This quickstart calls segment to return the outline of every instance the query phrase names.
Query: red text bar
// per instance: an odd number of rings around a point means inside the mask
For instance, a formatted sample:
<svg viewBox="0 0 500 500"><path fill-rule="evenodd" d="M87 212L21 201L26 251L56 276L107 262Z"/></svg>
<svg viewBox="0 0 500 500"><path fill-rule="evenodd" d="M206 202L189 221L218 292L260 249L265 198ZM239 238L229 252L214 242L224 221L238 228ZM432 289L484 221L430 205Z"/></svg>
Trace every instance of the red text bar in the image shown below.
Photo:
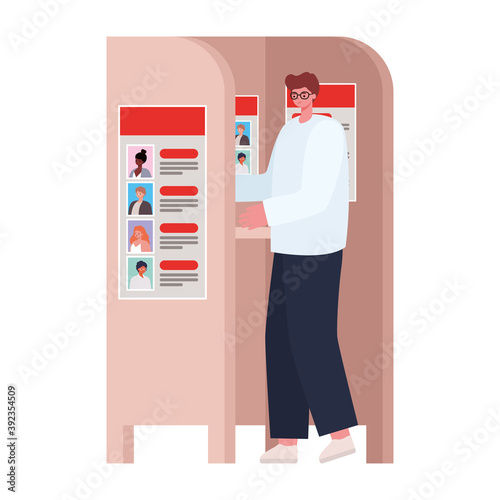
<svg viewBox="0 0 500 500"><path fill-rule="evenodd" d="M178 270L195 270L199 267L197 261L191 260L165 260L160 263L160 268L165 271Z"/></svg>
<svg viewBox="0 0 500 500"><path fill-rule="evenodd" d="M160 193L164 196L194 196L198 194L198 188L195 186L162 186L160 189Z"/></svg>
<svg viewBox="0 0 500 500"><path fill-rule="evenodd" d="M195 149L162 149L160 153L161 158L168 159L193 159L198 157L198 151Z"/></svg>
<svg viewBox="0 0 500 500"><path fill-rule="evenodd" d="M160 225L160 231L163 233L196 233L198 230L198 225L193 223L164 223Z"/></svg>

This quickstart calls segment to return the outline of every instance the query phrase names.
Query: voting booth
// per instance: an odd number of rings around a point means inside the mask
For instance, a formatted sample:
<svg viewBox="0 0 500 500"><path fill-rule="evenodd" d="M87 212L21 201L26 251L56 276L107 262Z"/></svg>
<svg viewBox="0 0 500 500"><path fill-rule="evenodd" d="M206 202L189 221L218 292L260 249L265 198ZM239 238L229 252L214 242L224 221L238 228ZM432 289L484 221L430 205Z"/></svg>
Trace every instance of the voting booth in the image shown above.
<svg viewBox="0 0 500 500"><path fill-rule="evenodd" d="M276 444L268 430L264 337L272 260L269 227L250 231L237 226L238 216L250 203L235 203L234 174L257 175L265 173L277 135L285 122L300 113L288 96L283 80L290 73L314 72L322 83L313 111L338 119L345 129L348 147L350 192L349 226L341 279L339 310L339 341L359 424L367 428L367 462L393 462L393 372L391 351L393 335L392 165L393 105L391 74L379 56L364 43L341 37L287 37L108 38L107 71L107 272L110 295L107 308L107 461L114 463L134 463L134 425L207 425L209 463L235 461L235 425L266 425L266 437L262 452Z"/></svg>

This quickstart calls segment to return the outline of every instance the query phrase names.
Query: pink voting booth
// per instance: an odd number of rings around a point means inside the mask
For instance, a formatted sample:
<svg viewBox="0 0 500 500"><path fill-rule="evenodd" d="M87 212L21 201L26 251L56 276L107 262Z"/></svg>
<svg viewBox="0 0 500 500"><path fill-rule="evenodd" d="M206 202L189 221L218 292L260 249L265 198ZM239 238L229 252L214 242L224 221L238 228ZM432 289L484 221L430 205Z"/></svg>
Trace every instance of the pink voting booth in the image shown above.
<svg viewBox="0 0 500 500"><path fill-rule="evenodd" d="M390 73L382 60L371 48L358 41L341 37L157 38L108 38L107 83L108 120L107 165L107 278L111 294L107 309L107 462L134 463L134 425L206 425L208 429L208 462L235 462L235 425L266 425L266 440L262 451L276 445L268 431L264 337L272 258L268 227L251 231L237 227L236 220L248 204L235 202L234 176L238 152L245 152L245 162L236 166L248 175L264 174L279 130L297 111L285 93L284 77L290 73L314 72L320 78L321 90L313 112L335 117L345 128L349 154L350 188L349 228L342 272L339 309L339 340L359 424L367 427L367 462L384 463L393 461L393 366L390 351L393 340L393 94ZM235 146L236 125L243 125L245 139Z"/></svg>

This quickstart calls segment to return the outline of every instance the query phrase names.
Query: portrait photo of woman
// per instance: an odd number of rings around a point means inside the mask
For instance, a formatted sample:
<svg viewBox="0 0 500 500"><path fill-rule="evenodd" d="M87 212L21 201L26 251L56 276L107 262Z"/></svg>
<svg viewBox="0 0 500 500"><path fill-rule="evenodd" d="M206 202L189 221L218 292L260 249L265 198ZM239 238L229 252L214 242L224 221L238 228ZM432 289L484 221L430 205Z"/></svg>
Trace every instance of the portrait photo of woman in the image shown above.
<svg viewBox="0 0 500 500"><path fill-rule="evenodd" d="M152 252L151 247L150 238L148 233L146 229L141 225L134 226L132 234L130 238L130 244L129 253L147 253Z"/></svg>
<svg viewBox="0 0 500 500"><path fill-rule="evenodd" d="M155 150L154 145L142 144L128 144L126 156L127 160L127 175L129 179L142 179L146 178L150 179L154 178L154 160L155 156L154 152Z"/></svg>

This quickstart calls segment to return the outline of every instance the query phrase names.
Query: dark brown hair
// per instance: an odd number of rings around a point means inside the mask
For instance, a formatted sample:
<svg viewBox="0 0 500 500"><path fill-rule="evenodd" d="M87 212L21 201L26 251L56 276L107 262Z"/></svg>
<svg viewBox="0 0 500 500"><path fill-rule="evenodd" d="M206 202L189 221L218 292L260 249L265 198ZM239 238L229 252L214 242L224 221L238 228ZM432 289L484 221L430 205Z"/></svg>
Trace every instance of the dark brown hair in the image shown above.
<svg viewBox="0 0 500 500"><path fill-rule="evenodd" d="M312 94L316 94L316 98L319 94L320 86L319 81L315 74L307 72L297 75L289 74L285 79L285 84L287 88L291 91L299 88L306 87Z"/></svg>

